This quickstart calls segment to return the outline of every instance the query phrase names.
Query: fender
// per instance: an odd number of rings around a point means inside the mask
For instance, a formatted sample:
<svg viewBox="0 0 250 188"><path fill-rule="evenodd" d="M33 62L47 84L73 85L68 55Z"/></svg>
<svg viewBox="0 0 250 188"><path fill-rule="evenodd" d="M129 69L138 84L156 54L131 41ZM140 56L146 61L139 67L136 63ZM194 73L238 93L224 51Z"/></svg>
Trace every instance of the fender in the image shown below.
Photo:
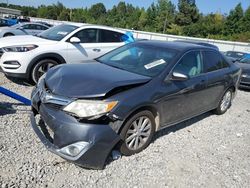
<svg viewBox="0 0 250 188"><path fill-rule="evenodd" d="M161 115L158 109L157 108L156 104L150 103L142 103L138 105L130 110L130 114L129 112L122 120L122 124L121 122L120 126L117 131L119 132L117 133L120 133L125 123L128 119L139 111L142 110L147 110L152 112L155 117L156 129L157 132L160 129L161 119L160 120Z"/></svg>
<svg viewBox="0 0 250 188"><path fill-rule="evenodd" d="M38 56L33 59L32 59L27 68L27 72L26 70L27 75L30 75L32 69L35 64L36 63L41 60L44 59L53 59L59 61L60 64L65 64L66 62L64 58L60 55L56 53L46 53L44 54L38 55Z"/></svg>

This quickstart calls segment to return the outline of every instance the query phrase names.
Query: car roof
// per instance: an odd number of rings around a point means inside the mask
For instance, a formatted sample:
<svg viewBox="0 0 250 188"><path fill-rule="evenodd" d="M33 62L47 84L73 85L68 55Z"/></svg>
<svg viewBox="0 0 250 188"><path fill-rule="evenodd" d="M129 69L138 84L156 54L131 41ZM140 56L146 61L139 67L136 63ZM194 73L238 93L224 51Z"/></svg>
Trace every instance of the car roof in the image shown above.
<svg viewBox="0 0 250 188"><path fill-rule="evenodd" d="M184 40L175 40L175 42L179 42L190 43L199 45L204 46L210 47L214 48L218 50L218 47L215 45L207 42L199 41Z"/></svg>
<svg viewBox="0 0 250 188"><path fill-rule="evenodd" d="M192 43L179 42L173 41L165 41L149 40L144 40L140 41L137 41L137 43L141 43L151 45L151 46L167 48L172 49L179 51L186 51L194 49L202 49L215 50L214 48L200 45Z"/></svg>
<svg viewBox="0 0 250 188"><path fill-rule="evenodd" d="M67 25L71 25L76 26L80 28L88 27L92 27L101 29L105 29L118 32L123 33L127 32L126 31L124 28L124 30L122 29L112 27L101 25L92 24L78 23L71 23L65 22L62 24Z"/></svg>

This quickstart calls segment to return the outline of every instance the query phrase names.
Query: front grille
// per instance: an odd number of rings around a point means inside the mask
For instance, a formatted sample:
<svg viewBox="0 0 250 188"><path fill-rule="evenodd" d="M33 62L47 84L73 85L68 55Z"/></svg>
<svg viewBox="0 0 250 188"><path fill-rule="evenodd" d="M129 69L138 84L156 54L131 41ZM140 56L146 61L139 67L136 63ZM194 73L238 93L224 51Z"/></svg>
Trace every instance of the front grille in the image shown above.
<svg viewBox="0 0 250 188"><path fill-rule="evenodd" d="M47 84L44 80L44 90L48 93L52 93L48 86L47 85Z"/></svg>
<svg viewBox="0 0 250 188"><path fill-rule="evenodd" d="M0 58L1 58L4 52L2 48L0 48Z"/></svg>
<svg viewBox="0 0 250 188"><path fill-rule="evenodd" d="M51 108L58 110L62 110L63 106L58 104L56 104L48 103L47 105Z"/></svg>

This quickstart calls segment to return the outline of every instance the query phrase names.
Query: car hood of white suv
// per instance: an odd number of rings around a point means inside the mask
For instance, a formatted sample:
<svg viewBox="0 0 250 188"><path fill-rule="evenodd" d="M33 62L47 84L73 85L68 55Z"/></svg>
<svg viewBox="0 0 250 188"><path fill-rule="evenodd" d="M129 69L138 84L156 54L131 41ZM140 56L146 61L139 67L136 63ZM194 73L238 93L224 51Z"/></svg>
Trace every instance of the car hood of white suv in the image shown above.
<svg viewBox="0 0 250 188"><path fill-rule="evenodd" d="M19 36L15 36L0 38L0 48L5 47L13 46L24 45L30 44L39 45L37 46L41 45L46 44L46 45L58 43L58 41L56 41L45 39L30 35L23 35Z"/></svg>

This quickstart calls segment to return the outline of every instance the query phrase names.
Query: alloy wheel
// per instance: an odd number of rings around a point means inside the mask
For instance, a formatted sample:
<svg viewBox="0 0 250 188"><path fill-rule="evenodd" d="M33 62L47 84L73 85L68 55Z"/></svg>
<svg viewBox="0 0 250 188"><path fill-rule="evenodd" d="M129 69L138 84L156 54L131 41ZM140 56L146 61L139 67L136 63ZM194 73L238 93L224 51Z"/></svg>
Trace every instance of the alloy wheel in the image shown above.
<svg viewBox="0 0 250 188"><path fill-rule="evenodd" d="M226 110L230 107L232 95L231 91L229 91L231 90L227 91L223 97L220 107L221 109L221 111L225 111Z"/></svg>
<svg viewBox="0 0 250 188"><path fill-rule="evenodd" d="M146 143L150 136L152 129L152 124L151 120L147 117L145 116L141 116L143 117L140 117L134 121L133 121L128 130L125 139L125 143L127 147L131 150L137 150L144 146L145 142Z"/></svg>
<svg viewBox="0 0 250 188"><path fill-rule="evenodd" d="M51 63L47 62L49 63L43 64L41 65L37 71L37 75L36 76L38 79L44 74L51 68L55 66L55 64Z"/></svg>

